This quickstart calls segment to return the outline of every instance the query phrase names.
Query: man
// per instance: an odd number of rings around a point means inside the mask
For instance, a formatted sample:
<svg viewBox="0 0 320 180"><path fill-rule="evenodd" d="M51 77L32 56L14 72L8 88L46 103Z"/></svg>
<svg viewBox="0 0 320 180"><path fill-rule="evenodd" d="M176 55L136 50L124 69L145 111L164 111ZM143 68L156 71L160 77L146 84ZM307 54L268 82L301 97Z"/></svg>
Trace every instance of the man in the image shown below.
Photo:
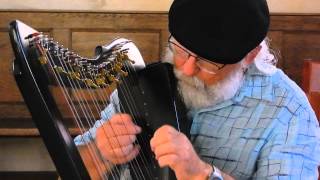
<svg viewBox="0 0 320 180"><path fill-rule="evenodd" d="M269 27L269 11L265 0L244 0L240 1L232 0L174 0L169 12L169 30L171 34L166 59L173 64L178 81L178 87L183 99L189 110L188 115L192 119L191 140L172 127L167 125L161 127L155 132L150 145L160 166L168 166L175 172L177 179L285 179L317 179L317 169L320 159L320 142L319 125L312 109L301 89L280 70L274 66L275 58L270 52L265 38ZM137 134L141 133L141 128L134 124L129 114L117 114L118 105L116 91L111 98L114 105L110 105L102 114L103 125L91 130L102 158L113 164L124 164L134 159L139 152L139 146L134 144ZM86 134L77 138L76 143L82 138L86 138ZM87 165L91 160L83 156ZM113 168L109 166L101 169Z"/></svg>

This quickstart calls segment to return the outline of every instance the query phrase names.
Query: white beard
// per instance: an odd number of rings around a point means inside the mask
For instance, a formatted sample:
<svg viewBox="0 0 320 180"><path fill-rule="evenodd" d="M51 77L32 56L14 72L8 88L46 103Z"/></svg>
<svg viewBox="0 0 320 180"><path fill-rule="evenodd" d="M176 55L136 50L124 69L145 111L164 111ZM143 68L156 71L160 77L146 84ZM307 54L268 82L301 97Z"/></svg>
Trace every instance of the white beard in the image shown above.
<svg viewBox="0 0 320 180"><path fill-rule="evenodd" d="M222 80L210 86L206 86L202 81L195 77L190 77L186 76L179 70L175 68L174 71L176 76L178 80L178 89L187 108L192 109L197 109L212 106L221 102L232 98L237 92L241 86L243 82L244 76L244 72L243 67L236 69L227 76ZM168 49L164 57L166 62L172 63L172 54Z"/></svg>
<svg viewBox="0 0 320 180"><path fill-rule="evenodd" d="M232 98L237 92L241 86L243 82L243 71L240 69L231 73L228 77L210 86L206 86L202 81L195 77L188 77L182 74L183 73L175 68L175 74L178 80L178 89L182 97L184 102L189 109L197 109L212 106L221 102Z"/></svg>

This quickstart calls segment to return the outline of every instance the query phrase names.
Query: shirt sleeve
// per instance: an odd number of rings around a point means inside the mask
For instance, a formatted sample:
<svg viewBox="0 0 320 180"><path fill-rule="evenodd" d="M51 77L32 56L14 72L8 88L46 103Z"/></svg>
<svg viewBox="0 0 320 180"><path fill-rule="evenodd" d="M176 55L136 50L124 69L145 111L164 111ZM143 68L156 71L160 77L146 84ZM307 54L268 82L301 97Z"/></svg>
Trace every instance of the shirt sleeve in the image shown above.
<svg viewBox="0 0 320 180"><path fill-rule="evenodd" d="M91 141L95 139L96 135L96 132L97 128L101 126L101 125L112 117L112 115L120 111L119 101L117 89L110 95L110 102L106 108L100 113L101 118L94 123L93 127L92 127L87 131L82 134L75 137L74 141L76 145L81 145L86 144Z"/></svg>
<svg viewBox="0 0 320 180"><path fill-rule="evenodd" d="M320 135L319 124L314 114L306 110L299 110L301 111L290 116L288 122L281 122L280 118L278 119L279 125L274 130L268 141L263 147L257 163L257 170L253 179L304 179L311 179L315 180L318 179L318 168L320 160Z"/></svg>

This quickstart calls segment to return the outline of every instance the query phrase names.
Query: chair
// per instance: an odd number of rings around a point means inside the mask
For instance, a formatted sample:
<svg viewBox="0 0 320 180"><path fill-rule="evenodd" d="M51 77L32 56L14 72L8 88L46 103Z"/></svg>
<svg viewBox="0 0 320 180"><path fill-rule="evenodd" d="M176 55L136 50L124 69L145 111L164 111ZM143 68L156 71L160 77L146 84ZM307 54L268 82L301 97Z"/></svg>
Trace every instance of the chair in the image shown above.
<svg viewBox="0 0 320 180"><path fill-rule="evenodd" d="M303 62L302 82L302 88L305 92L310 102L310 103L314 110L316 114L318 120L320 120L320 60L305 59ZM320 173L320 167L318 167L319 175ZM319 180L320 180L320 175L318 179Z"/></svg>
<svg viewBox="0 0 320 180"><path fill-rule="evenodd" d="M303 61L302 83L302 88L305 92L310 102L310 103L314 110L319 121L320 119L320 60L307 59Z"/></svg>

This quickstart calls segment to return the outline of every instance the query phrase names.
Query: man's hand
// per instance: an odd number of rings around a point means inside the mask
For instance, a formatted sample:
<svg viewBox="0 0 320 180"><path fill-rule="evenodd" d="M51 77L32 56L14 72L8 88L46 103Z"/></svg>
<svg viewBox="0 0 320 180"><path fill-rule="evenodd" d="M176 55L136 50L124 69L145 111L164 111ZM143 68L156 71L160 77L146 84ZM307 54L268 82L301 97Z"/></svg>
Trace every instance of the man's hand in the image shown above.
<svg viewBox="0 0 320 180"><path fill-rule="evenodd" d="M160 167L168 166L173 169L175 173L178 180L202 179L206 179L211 171L212 171L212 167L201 160L196 153L191 143L188 139L184 134L179 132L171 126L165 125L157 130L154 135L150 142L151 148L155 155Z"/></svg>
<svg viewBox="0 0 320 180"><path fill-rule="evenodd" d="M127 162L131 160L136 157L139 152L140 147L133 144L136 139L136 134L141 133L141 128L133 123L131 117L127 114L115 114L112 118L97 129L96 138L96 143L101 154L104 158L115 164L122 164Z"/></svg>

